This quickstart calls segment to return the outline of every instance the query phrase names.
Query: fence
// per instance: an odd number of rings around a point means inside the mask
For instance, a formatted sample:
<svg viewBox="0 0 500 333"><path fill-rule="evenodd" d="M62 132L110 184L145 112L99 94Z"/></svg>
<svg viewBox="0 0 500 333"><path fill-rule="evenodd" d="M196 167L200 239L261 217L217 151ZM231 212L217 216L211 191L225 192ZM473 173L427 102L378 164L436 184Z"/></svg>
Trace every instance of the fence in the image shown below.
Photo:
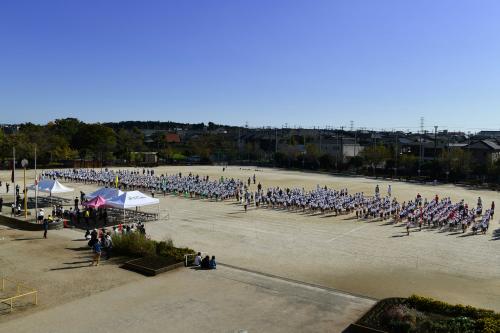
<svg viewBox="0 0 500 333"><path fill-rule="evenodd" d="M12 311L14 306L14 301L24 297L28 297L33 296L33 304L37 306L38 300L38 291L35 289L16 281L14 281L4 277L1 283L1 292L4 292L9 283L15 284L16 295L5 298L0 298L0 303L2 303L10 306L10 311Z"/></svg>

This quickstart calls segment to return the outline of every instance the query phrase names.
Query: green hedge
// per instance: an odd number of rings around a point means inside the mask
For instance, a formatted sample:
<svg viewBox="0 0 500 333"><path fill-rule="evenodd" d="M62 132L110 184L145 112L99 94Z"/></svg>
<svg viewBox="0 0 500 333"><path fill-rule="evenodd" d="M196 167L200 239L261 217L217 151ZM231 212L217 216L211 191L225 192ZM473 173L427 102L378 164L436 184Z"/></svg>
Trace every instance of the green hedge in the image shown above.
<svg viewBox="0 0 500 333"><path fill-rule="evenodd" d="M423 297L417 295L413 295L406 299L406 302L409 306L418 310L419 311L434 313L450 317L464 317L472 319L475 321L475 332L490 333L500 333L500 314L494 312L494 311L472 307L473 306L465 306L460 304L456 305L452 305L444 302L435 300L431 298Z"/></svg>
<svg viewBox="0 0 500 333"><path fill-rule="evenodd" d="M119 255L134 257L144 257L155 256L174 257L180 261L184 260L184 254L195 254L194 250L187 248L176 248L171 240L161 241L159 242L148 238L143 234L136 232L132 232L132 233L112 235L113 248L113 252Z"/></svg>

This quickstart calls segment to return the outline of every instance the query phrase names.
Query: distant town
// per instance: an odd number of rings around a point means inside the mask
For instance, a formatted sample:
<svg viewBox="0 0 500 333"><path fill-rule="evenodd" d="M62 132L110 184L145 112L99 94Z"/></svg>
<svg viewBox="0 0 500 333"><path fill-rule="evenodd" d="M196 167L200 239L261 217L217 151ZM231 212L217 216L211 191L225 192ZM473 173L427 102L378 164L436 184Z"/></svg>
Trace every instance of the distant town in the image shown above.
<svg viewBox="0 0 500 333"><path fill-rule="evenodd" d="M128 165L147 166L170 164L229 164L265 166L400 178L461 182L500 184L500 131L480 131L476 133L452 132L435 127L433 131L420 130L416 132L394 131L379 131L350 128L274 128L270 127L256 128L221 125L210 122L194 124L170 122L134 121L88 124L73 118L55 120L44 125L24 124L0 125L0 157L2 168L9 168L12 158L12 146L16 148L16 160L24 158L33 161L35 144L38 152L37 159L39 167L55 168L60 167L95 167Z"/></svg>

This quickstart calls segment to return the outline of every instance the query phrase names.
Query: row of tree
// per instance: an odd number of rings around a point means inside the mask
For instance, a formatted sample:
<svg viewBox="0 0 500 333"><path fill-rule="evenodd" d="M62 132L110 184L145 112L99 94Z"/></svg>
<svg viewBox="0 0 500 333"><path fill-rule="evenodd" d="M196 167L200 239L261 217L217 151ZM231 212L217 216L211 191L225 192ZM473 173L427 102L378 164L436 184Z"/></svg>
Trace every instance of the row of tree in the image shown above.
<svg viewBox="0 0 500 333"><path fill-rule="evenodd" d="M469 151L458 148L445 149L441 155L430 161L421 161L413 154L396 154L393 146L373 145L365 147L359 155L351 158L346 158L339 153L335 154L321 153L316 144L308 143L301 149L297 148L297 143L314 142L312 138L290 136L276 152L276 140L272 137L260 136L240 138L238 129L227 127L228 131L217 131L219 125L210 123L208 127L203 124L158 123L145 124L171 128L177 126L191 131L191 135L186 135L181 143L166 143L165 132L157 131L146 143L143 132L137 126L145 125L140 122L132 122L101 124L88 124L73 118L57 119L45 125L39 125L28 123L20 125L18 129L9 134L0 131L0 159L5 167L12 154L12 147L16 148L17 157L33 160L36 144L38 164L42 166L57 166L61 161L76 160L88 160L99 161L105 164L138 162L139 156L131 152L156 151L162 163L182 163L188 159L203 163L249 163L280 167L343 172L347 171L371 175L418 177L455 181L465 179L472 179L500 183L500 161L490 164L482 164L474 162Z"/></svg>

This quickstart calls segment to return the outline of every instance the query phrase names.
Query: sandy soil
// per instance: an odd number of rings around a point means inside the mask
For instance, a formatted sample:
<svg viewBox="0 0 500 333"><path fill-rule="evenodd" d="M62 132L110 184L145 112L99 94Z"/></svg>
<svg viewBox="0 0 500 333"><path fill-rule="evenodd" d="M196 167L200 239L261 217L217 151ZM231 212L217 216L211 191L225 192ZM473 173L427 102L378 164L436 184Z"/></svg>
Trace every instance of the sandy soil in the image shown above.
<svg viewBox="0 0 500 333"><path fill-rule="evenodd" d="M345 216L314 216L264 209L251 209L246 214L241 206L232 202L219 203L173 197L160 197L161 205L161 220L147 224L147 232L157 239L172 238L176 244L190 247L216 255L221 262L374 297L403 296L415 293L431 296L452 302L463 303L500 310L500 242L496 236L499 228L497 215L486 235L471 236L434 230L413 231L409 237L404 236L403 228L377 221L357 221ZM255 174L264 187L279 185L289 187L296 186L309 188L326 185L333 188L348 188L350 192L373 193L375 185L379 184L383 194L388 184L392 183L393 195L402 201L414 198L417 192L430 199L437 193L440 197L449 196L454 200L464 199L473 206L480 195L487 206L493 200L500 204L499 192L463 188L451 185L420 185L354 177L340 177L323 174L305 173L279 170L231 167L223 173L221 167L203 166L188 167L163 167L155 169L157 174L180 172L184 174L191 172L216 178L221 176L245 179ZM95 190L95 186L72 184L76 189L88 192ZM66 230L60 234L75 238L74 232ZM5 181L9 176L9 172L2 172L0 177ZM68 198L75 197L69 193Z"/></svg>
<svg viewBox="0 0 500 333"><path fill-rule="evenodd" d="M23 283L38 290L39 305L35 307L22 301L18 302L14 312L9 313L6 306L0 307L0 324L7 320L11 320L29 313L40 311L106 290L128 282L140 280L141 276L131 272L117 268L116 261L103 262L99 267L90 267L91 259L91 252L85 242L76 238L58 235L57 231L49 231L48 239L43 239L41 232L32 232L13 230L0 226L0 276L4 276ZM11 296L8 290L4 295Z"/></svg>

